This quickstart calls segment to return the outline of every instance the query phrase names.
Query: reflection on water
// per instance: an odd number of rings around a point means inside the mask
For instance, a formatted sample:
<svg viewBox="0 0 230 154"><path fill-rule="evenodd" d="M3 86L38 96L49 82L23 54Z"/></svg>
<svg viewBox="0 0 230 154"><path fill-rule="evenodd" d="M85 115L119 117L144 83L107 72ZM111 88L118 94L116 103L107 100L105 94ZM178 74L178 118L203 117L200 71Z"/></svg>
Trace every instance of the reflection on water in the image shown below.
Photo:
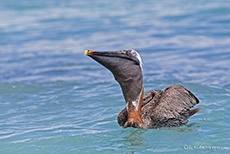
<svg viewBox="0 0 230 154"><path fill-rule="evenodd" d="M124 137L124 140L123 140L127 145L128 146L146 146L146 142L144 138L143 139L142 134L146 132L148 130L142 129L144 130L137 129L136 128L133 132L131 127L131 132L129 132L129 135Z"/></svg>
<svg viewBox="0 0 230 154"><path fill-rule="evenodd" d="M200 126L200 124L199 123L191 122L187 122L189 123L184 126L178 127L164 128L160 128L160 130L170 130L180 132L193 132L197 130Z"/></svg>
<svg viewBox="0 0 230 154"><path fill-rule="evenodd" d="M133 153L133 154L137 152L138 151L146 149L150 147L150 146L143 135L147 130L143 129L138 129L128 128L123 132L125 132L125 136L121 138L123 139L118 142L121 142L123 144L124 148L126 148L127 153Z"/></svg>

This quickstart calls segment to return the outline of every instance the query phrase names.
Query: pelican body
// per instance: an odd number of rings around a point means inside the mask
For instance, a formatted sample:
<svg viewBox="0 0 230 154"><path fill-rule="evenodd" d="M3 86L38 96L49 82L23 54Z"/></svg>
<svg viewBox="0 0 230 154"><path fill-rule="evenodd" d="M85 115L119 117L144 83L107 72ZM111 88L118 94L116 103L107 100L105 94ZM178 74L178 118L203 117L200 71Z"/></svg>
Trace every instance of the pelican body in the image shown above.
<svg viewBox="0 0 230 154"><path fill-rule="evenodd" d="M142 61L140 56L138 52L134 50L108 51L98 51L86 50L85 55L90 57L111 71L115 79L119 84L122 90L124 98L126 102L126 106L119 114L117 120L120 126L124 128L131 127L143 129L147 129L165 127L174 127L181 126L187 124L189 117L199 112L202 108L197 108L190 110L193 106L199 103L199 101L189 90L184 87L180 85L172 85L167 87L164 91L160 90L152 90L144 95L143 75L142 70Z"/></svg>

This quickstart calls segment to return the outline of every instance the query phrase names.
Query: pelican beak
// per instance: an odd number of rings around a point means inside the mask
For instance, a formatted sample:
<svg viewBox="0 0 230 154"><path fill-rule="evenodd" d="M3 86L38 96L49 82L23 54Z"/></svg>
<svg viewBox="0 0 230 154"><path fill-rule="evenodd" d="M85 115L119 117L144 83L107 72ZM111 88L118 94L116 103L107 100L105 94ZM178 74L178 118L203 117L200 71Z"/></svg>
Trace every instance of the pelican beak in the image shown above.
<svg viewBox="0 0 230 154"><path fill-rule="evenodd" d="M139 61L136 57L130 55L130 54L129 50L113 51L97 51L89 50L85 50L84 54L85 56L89 56L101 64L106 67L106 66L102 64L102 63L106 61L107 65L109 62L109 64L113 63L111 64L121 65L120 63L123 59L125 61L130 60L134 63L138 65L139 65L140 62Z"/></svg>
<svg viewBox="0 0 230 154"><path fill-rule="evenodd" d="M97 56L101 56L116 57L123 57L128 55L125 55L126 53L126 51L97 51L89 50L85 50L84 55L87 56L94 56L92 57Z"/></svg>
<svg viewBox="0 0 230 154"><path fill-rule="evenodd" d="M133 64L139 64L139 62L136 58L129 55L129 51L128 53L127 50L117 51L101 51L85 50L84 55L87 56L91 57L93 59L108 69L113 73L117 74L117 73L121 74L122 73L128 73L125 71L129 71L128 68L133 66Z"/></svg>

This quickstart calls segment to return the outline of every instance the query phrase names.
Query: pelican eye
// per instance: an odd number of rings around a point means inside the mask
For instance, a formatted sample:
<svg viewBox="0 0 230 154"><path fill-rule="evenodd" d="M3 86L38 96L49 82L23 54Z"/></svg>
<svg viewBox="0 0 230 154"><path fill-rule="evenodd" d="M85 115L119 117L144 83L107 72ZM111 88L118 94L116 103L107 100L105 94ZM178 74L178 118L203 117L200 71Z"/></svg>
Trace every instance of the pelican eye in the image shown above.
<svg viewBox="0 0 230 154"><path fill-rule="evenodd" d="M133 56L136 56L137 55L136 51L132 50L130 51Z"/></svg>

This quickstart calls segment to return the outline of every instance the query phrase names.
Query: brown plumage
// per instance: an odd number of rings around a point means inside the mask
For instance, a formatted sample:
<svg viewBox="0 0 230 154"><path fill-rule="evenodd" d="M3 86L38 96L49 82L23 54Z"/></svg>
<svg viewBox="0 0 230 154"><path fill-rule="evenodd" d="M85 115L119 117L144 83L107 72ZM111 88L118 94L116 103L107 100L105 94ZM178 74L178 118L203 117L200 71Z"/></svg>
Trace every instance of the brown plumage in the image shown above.
<svg viewBox="0 0 230 154"><path fill-rule="evenodd" d="M142 115L142 119L144 123L145 124L135 124L130 126L132 127L148 129L152 128L169 127L175 127L184 125L188 122L188 118L201 110L203 108L198 108L191 110L189 109L191 108L195 105L199 103L199 101L189 90L182 86L178 85L172 85L167 87L164 91L160 90L152 90L145 94L143 98L143 102L141 110ZM128 119L128 115L127 108L124 108L119 114L117 120L120 126L125 127L123 128L130 127L129 125L125 125Z"/></svg>

